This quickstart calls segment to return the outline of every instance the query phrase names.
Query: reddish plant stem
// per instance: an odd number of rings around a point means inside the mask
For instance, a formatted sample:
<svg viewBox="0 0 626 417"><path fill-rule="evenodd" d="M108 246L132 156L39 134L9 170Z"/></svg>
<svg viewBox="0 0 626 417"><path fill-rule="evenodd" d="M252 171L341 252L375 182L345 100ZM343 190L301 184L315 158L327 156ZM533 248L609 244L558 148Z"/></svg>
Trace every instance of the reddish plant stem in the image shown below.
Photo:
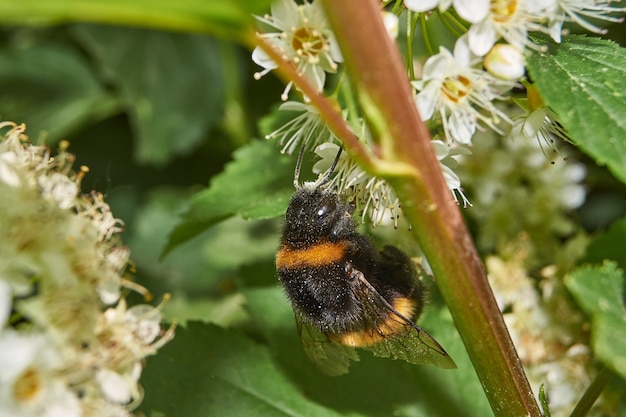
<svg viewBox="0 0 626 417"><path fill-rule="evenodd" d="M304 95L308 97L310 101L318 110L328 126L339 139L345 144L347 149L351 155L361 162L366 169L372 170L374 162L369 152L350 128L341 115L341 109L325 96L319 92L299 73L294 65L288 61L265 40L257 36L254 43L262 49L278 66L277 70L280 76L285 80L293 82Z"/></svg>
<svg viewBox="0 0 626 417"><path fill-rule="evenodd" d="M414 168L414 176L390 176L386 178L394 187L403 204L403 211L413 226L413 232L435 273L440 290L448 306L496 416L541 416L540 411L488 283L484 268L469 234L459 209L447 187L433 149L429 132L419 116L399 52L387 34L381 19L379 5L375 0L323 0L330 21L343 53L347 69L361 96L376 106L377 119L383 119L386 134L381 136L382 158L388 163L407 164ZM390 136L389 143L384 142Z"/></svg>

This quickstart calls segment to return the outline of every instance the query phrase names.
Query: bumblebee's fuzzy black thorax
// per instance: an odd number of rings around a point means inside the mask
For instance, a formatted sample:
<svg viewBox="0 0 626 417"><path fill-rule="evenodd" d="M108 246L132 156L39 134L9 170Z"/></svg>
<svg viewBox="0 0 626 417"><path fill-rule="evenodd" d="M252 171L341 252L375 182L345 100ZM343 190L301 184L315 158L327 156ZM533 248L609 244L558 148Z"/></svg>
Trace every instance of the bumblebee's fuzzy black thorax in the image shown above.
<svg viewBox="0 0 626 417"><path fill-rule="evenodd" d="M296 191L290 201L287 211L283 234L283 243L295 248L298 248L313 244L321 240L337 241L356 234L356 224L352 218L353 206L342 202L336 193L324 190L318 187L314 188L306 186Z"/></svg>

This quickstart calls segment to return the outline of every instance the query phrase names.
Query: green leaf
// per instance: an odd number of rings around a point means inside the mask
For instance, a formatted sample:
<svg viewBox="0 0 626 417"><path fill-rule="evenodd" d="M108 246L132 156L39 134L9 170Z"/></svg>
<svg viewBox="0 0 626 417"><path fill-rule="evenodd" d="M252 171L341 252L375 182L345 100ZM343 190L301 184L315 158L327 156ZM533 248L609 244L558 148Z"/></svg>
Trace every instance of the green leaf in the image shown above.
<svg viewBox="0 0 626 417"><path fill-rule="evenodd" d="M236 289L235 279L240 275L239 270L242 265L251 265L255 279L263 279L267 282L275 282L275 273L273 261L278 244L280 223L277 219L254 221L247 221L237 217L230 218L182 244L164 259L159 260L159 255L167 241L169 232L177 223L179 214L192 192L168 187L160 187L143 194L140 205L132 217L126 217L127 227L124 240L131 250L134 264L138 275L136 280L155 294L173 293L172 301L168 305L177 302L179 297L198 303L215 303L215 298L228 294ZM117 190L109 199L116 206L132 199L136 189ZM259 274L258 263L270 261L271 269L263 268L263 274Z"/></svg>
<svg viewBox="0 0 626 417"><path fill-rule="evenodd" d="M554 110L574 143L601 165L606 165L617 178L626 183L626 95L626 50L613 42L601 39L582 36L565 36L561 44L556 44L544 36L537 39L539 43L547 45L549 50L545 53L536 51L527 59L527 67L530 75L546 105Z"/></svg>
<svg viewBox="0 0 626 417"><path fill-rule="evenodd" d="M119 110L119 103L101 87L85 60L75 49L59 44L48 43L35 46L7 48L0 49L0 90L2 94L0 102L0 113L3 119L27 124L29 137L36 143L40 136L46 137L46 142L50 145L66 137L72 132L84 124L105 118Z"/></svg>
<svg viewBox="0 0 626 417"><path fill-rule="evenodd" d="M607 232L598 236L591 242L587 248L587 252L584 261L591 263L600 263L606 260L615 260L620 268L626 268L626 252L622 244L626 241L626 217L613 224Z"/></svg>
<svg viewBox="0 0 626 417"><path fill-rule="evenodd" d="M606 262L601 266L587 266L579 268L566 278L565 284L580 305L592 318L592 343L593 349L598 358L623 378L626 378L626 337L626 310L624 304L624 281L623 272L617 268L616 264L612 262Z"/></svg>
<svg viewBox="0 0 626 417"><path fill-rule="evenodd" d="M340 415L311 401L286 378L275 366L266 348L235 332L196 322L190 322L187 328L178 327L174 339L159 351L158 355L149 359L142 378L145 395L141 408L144 412L151 413L161 412L170 417L215 417L256 417L296 417L337 416Z"/></svg>
<svg viewBox="0 0 626 417"><path fill-rule="evenodd" d="M164 310L165 320L178 323L185 326L187 322L194 321L202 321L215 324L221 327L232 327L244 324L249 319L245 305L245 297L240 293L234 293L218 298L211 298L207 297L197 298L188 298L181 294L175 294L168 302Z"/></svg>
<svg viewBox="0 0 626 417"><path fill-rule="evenodd" d="M163 164L174 156L188 153L204 139L209 131L222 118L223 98L223 76L221 71L219 50L215 41L207 37L131 28L91 25L76 25L75 31L82 42L97 60L106 76L117 88L128 109L130 120L138 140L136 155L139 161Z"/></svg>
<svg viewBox="0 0 626 417"><path fill-rule="evenodd" d="M175 247L200 233L218 222L238 214L245 219L263 219L275 217L284 213L293 190L293 168L294 160L280 154L271 141L256 141L235 151L233 161L227 165L225 171L213 179L209 188L195 195L192 200L190 208L184 216L182 222L172 231L165 253L169 252Z"/></svg>
<svg viewBox="0 0 626 417"><path fill-rule="evenodd" d="M9 0L0 0L0 23L50 25L68 22L89 22L113 24L124 24L140 27L147 27L171 30L219 34L223 36L236 38L244 36L252 26L252 13L261 14L269 8L270 0L231 0L227 1L181 0L176 1L164 0L25 0L18 1Z"/></svg>

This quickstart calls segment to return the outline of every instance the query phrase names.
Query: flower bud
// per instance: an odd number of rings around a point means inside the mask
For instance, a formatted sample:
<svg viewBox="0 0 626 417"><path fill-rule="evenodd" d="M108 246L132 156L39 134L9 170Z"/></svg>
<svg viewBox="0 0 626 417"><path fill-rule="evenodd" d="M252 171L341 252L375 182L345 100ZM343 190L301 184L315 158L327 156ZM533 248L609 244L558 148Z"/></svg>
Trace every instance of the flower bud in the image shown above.
<svg viewBox="0 0 626 417"><path fill-rule="evenodd" d="M390 37L394 40L397 38L399 31L399 20L397 16L391 12L387 12L383 11L382 16L383 22L388 33Z"/></svg>
<svg viewBox="0 0 626 417"><path fill-rule="evenodd" d="M498 78L506 80L515 80L521 78L525 72L525 64L523 54L516 48L508 44L496 44L484 58L484 65L489 73Z"/></svg>

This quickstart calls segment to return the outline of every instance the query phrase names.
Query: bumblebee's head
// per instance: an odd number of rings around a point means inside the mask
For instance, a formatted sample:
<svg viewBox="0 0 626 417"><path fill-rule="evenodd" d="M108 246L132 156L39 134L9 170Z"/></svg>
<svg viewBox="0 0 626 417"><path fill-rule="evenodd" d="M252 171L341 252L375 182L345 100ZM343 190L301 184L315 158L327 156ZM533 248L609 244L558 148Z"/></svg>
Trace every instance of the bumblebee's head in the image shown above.
<svg viewBox="0 0 626 417"><path fill-rule="evenodd" d="M294 246L299 246L314 243L321 239L338 240L355 232L356 225L352 218L353 207L341 201L336 193L326 190L321 187L304 184L293 196L287 209L283 235L283 239Z"/></svg>
<svg viewBox="0 0 626 417"><path fill-rule="evenodd" d="M343 203L339 198L337 194L327 189L327 185L343 150L340 148L331 167L323 179L299 186L298 179L305 147L302 145L296 166L294 184L296 191L290 201L286 214L286 219L283 232L283 241L288 242L291 246L302 247L325 239L336 241L355 232L356 225L351 216L353 209L351 205Z"/></svg>

